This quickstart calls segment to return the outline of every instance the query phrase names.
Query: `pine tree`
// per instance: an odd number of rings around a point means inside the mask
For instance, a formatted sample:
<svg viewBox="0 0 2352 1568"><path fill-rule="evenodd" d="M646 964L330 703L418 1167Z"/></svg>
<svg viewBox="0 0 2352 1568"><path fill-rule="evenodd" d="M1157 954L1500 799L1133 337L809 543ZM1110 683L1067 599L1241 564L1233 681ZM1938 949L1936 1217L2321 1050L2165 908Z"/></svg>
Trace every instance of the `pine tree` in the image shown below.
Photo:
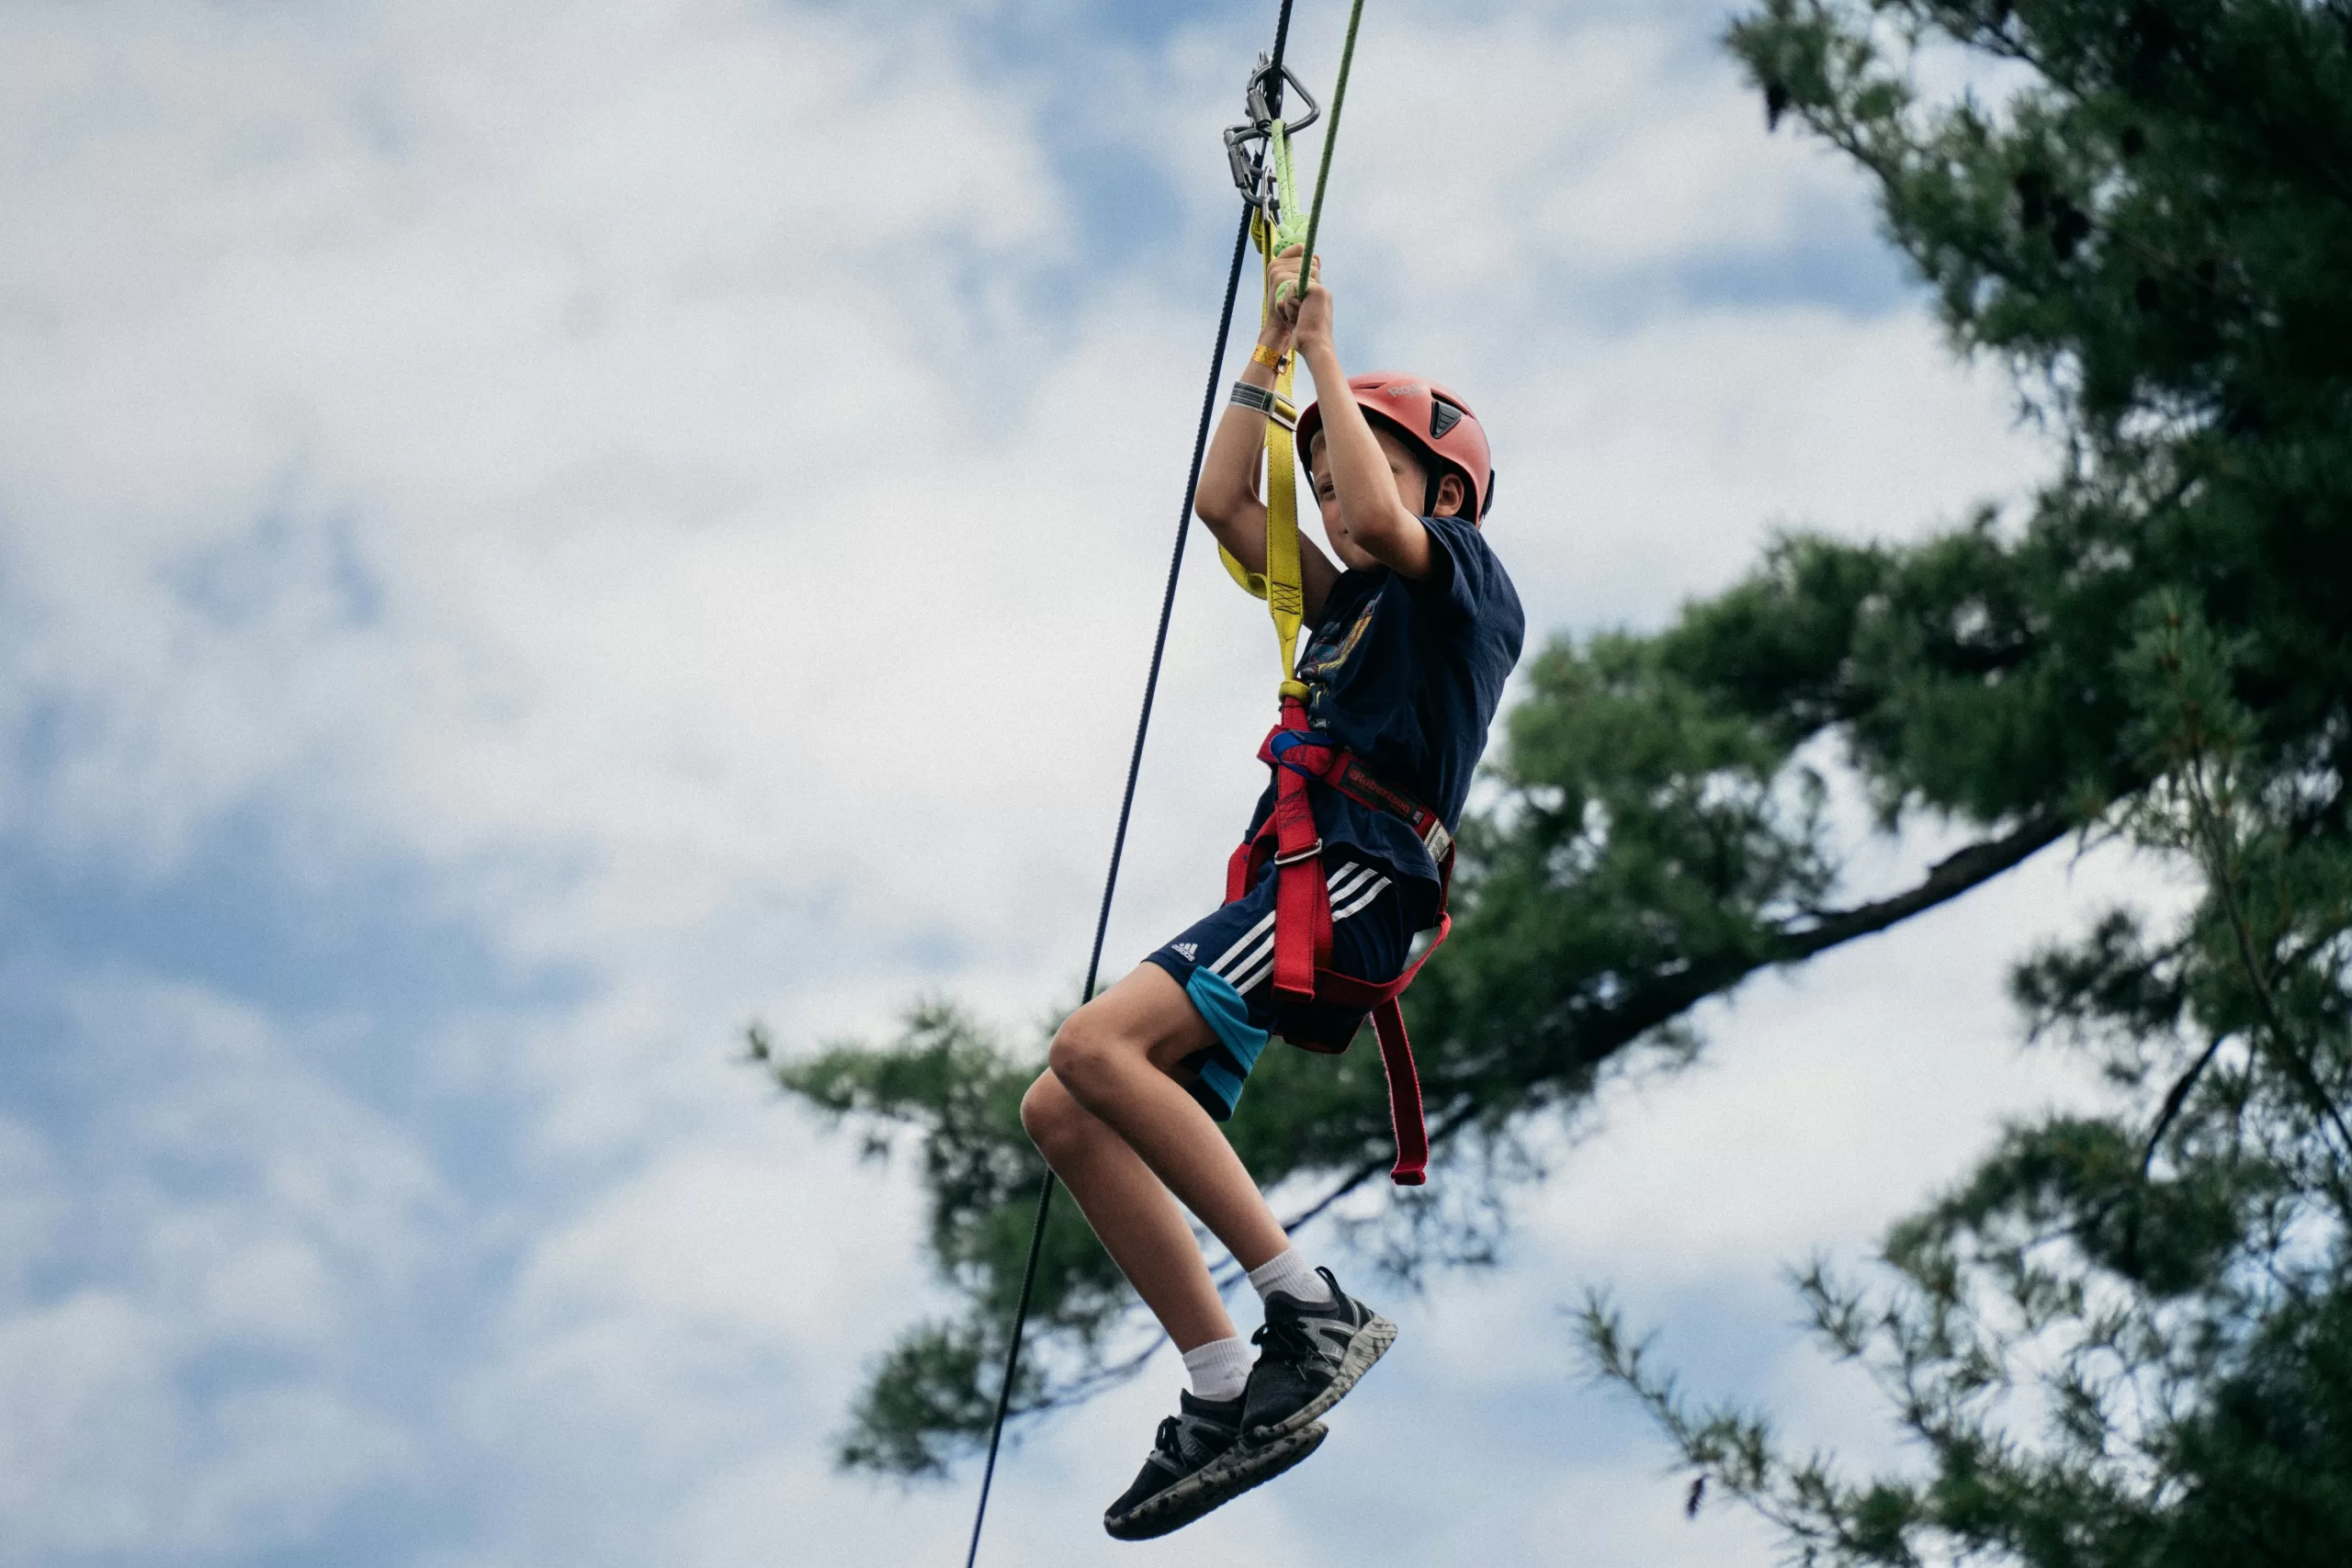
<svg viewBox="0 0 2352 1568"><path fill-rule="evenodd" d="M2352 6L2283 0L1765 0L1729 34L1775 125L1823 138L1874 184L1887 233L1931 290L1958 354L1997 356L2067 456L2028 506L1900 547L1791 534L1743 581L1652 635L1554 640L1538 657L1496 763L1503 798L1464 827L1458 934L1409 996L1442 1179L1393 1202L1376 1238L1399 1269L1478 1256L1494 1240L1523 1131L1575 1110L1605 1069L1702 1048L1686 1017L1695 1003L1955 897L2060 839L2126 837L2194 872L2204 897L2170 922L2120 909L2018 968L2014 987L2035 1032L2080 1043L2120 1095L2115 1112L2013 1129L1968 1181L1890 1235L1880 1271L1805 1287L1829 1344L1883 1371L1898 1417L1925 1440L1926 1471L1860 1483L1780 1457L1761 1417L1692 1410L1600 1303L1587 1322L1596 1356L1651 1403L1696 1469L1768 1511L1810 1560L1912 1564L1977 1549L2033 1564L2352 1562L2352 1283L2346 1276L2352 1038ZM949 1009L929 1009L897 1043L785 1059L753 1040L787 1090L865 1127L871 1147L920 1144L937 1260L969 1304L963 1318L914 1328L882 1362L844 1448L849 1461L907 1473L940 1469L986 1424L1040 1168L1013 1111L1041 1047L1010 1052ZM1270 1053L1231 1132L1261 1179L1345 1194L1385 1169L1388 1130L1376 1059L1365 1050L1335 1061ZM1079 1398L1148 1348L1116 1274L1066 1207L1046 1247L1024 1405ZM1824 807L1830 756L1865 785L1883 833L1923 821L1973 829L1972 842L1894 897L1841 900L1856 852ZM2021 86L1926 101L1912 87L1919 51L1957 48ZM2045 1428L2020 1428L2006 1390L2049 1393Z"/></svg>

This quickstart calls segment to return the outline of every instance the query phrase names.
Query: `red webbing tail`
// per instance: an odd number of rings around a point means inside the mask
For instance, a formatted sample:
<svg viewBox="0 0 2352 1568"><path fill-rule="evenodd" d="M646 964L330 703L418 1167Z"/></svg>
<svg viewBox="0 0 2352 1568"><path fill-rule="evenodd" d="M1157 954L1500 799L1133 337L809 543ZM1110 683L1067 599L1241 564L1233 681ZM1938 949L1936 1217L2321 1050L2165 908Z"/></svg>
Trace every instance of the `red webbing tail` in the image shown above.
<svg viewBox="0 0 2352 1568"><path fill-rule="evenodd" d="M1398 1153L1390 1176L1393 1183L1403 1187L1425 1184L1430 1150L1419 1083L1399 1003L1393 996L1374 1010L1373 1018L1388 1088L1394 1135Z"/></svg>

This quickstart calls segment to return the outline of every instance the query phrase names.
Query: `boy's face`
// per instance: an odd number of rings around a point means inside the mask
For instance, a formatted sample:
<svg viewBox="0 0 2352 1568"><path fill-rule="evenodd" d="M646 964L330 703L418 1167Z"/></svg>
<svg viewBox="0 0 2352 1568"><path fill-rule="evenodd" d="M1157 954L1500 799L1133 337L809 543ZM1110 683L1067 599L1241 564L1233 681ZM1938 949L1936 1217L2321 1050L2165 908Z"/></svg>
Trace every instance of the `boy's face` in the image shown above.
<svg viewBox="0 0 2352 1568"><path fill-rule="evenodd" d="M1366 570L1380 563L1346 533L1328 464L1324 434L1318 429L1310 442L1306 455L1308 472L1327 536L1343 566L1350 570ZM1399 502L1409 514L1420 516L1427 498L1428 473L1416 451L1376 422L1372 422L1372 429L1388 463ZM1459 477L1450 471L1441 479L1437 512L1442 515L1459 512L1466 497Z"/></svg>

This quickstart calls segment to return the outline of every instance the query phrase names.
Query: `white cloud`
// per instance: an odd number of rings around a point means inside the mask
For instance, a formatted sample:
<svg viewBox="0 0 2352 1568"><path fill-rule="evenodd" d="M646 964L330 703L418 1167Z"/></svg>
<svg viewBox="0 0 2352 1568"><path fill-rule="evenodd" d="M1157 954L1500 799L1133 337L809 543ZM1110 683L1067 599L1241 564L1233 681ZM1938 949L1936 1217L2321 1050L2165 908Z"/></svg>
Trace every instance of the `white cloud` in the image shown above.
<svg viewBox="0 0 2352 1568"><path fill-rule="evenodd" d="M232 814L265 819L265 881L332 901L393 864L511 980L569 976L545 998L446 1016L388 1048L365 1021L232 1001L114 967L56 982L119 1074L74 1082L96 1131L0 1122L0 1254L18 1262L0 1325L0 1404L53 1415L0 1470L0 1537L51 1551L231 1557L306 1539L370 1487L411 1486L451 1511L438 1561L730 1561L779 1549L893 1565L961 1541L962 1494L900 1495L827 1472L827 1441L868 1357L931 1303L910 1186L768 1106L725 1049L755 1010L795 1037L872 1026L922 985L1019 1020L1064 994L1085 952L1207 346L1210 275L1233 218L1216 145L1258 17L1115 51L1075 117L1163 169L1189 265L1145 247L1093 288L1070 282L1107 244L1061 175L1057 82L975 63L957 16L713 4L278 12L125 6L0 12L0 52L25 68L0 108L0 718L30 762L0 772L0 829L32 855L141 883L176 875ZM1813 152L1759 135L1699 11L1620 7L1592 21L1405 11L1370 23L1329 230L1350 353L1425 365L1460 384L1495 430L1506 479L1495 534L1540 626L1649 623L1740 570L1775 521L1909 533L2035 471L1996 384L1954 374L1921 314L1693 293L1692 269L1869 246L1860 191ZM1634 1429L1575 1395L1564 1351L1535 1350L1541 1390L1475 1389L1477 1333L1555 1348L1565 1279L1620 1273L1642 1301L1769 1289L1772 1269L1812 1238L1853 1239L1966 1154L1996 1106L2042 1090L2009 1061L1993 987L2018 911L1977 902L1923 925L1969 965L1875 945L1729 1009L1713 1066L1614 1108L1532 1212L1521 1270L1431 1297L1384 1393L1313 1468L1158 1554L1311 1562L1380 1527L1441 1562L1544 1551L1567 1519L1627 1560L1696 1562L1748 1534L1661 1534L1623 1453L1566 1465L1510 1445L1551 1420ZM1196 542L1188 560L1107 972L1209 902L1250 795L1270 671L1262 621ZM1002 1478L1001 1561L1075 1558L1166 1402L1164 1375L1039 1432ZM189 1368L234 1351L288 1359L288 1376L193 1393ZM465 1174L461 1109L502 1113L492 1175ZM1936 1066L1888 1057L1933 995ZM1417 1428L1479 1464L1417 1461L1378 1425ZM1498 1519L1477 1468L1524 1481L1525 1508ZM1337 46L1319 13L1300 34L1318 89Z"/></svg>
<svg viewBox="0 0 2352 1568"><path fill-rule="evenodd" d="M47 1142L33 1129L13 1120L0 1119L0 1300L13 1306L24 1292L26 1277L46 1257L49 1237L65 1205Z"/></svg>
<svg viewBox="0 0 2352 1568"><path fill-rule="evenodd" d="M0 1322L0 1538L21 1561L90 1554L153 1557L255 1551L303 1540L359 1490L405 1478L417 1457L412 1433L362 1393L376 1347L404 1337L385 1328L413 1307L435 1250L450 1247L447 1201L410 1139L349 1097L268 1022L214 997L118 973L85 982L62 1027L91 1122L70 1156L23 1164L38 1184L18 1201L25 1252L46 1273L111 1280L21 1302Z"/></svg>
<svg viewBox="0 0 2352 1568"><path fill-rule="evenodd" d="M387 18L379 55L331 36L187 24L225 58L220 73L165 72L158 49L93 46L89 70L159 118L31 179L33 297L95 324L49 335L18 397L37 439L3 485L30 626L11 650L21 682L71 714L51 787L16 807L73 841L171 849L222 808L264 793L311 853L424 855L518 960L588 958L781 911L804 946L776 965L811 1018L904 984L929 964L872 955L947 944L946 967L1029 988L1069 965L1103 831L1185 440L1204 302L1125 289L1084 309L1071 339L1001 304L1071 240L1019 112L956 76L937 39L886 39L791 13L782 33L725 7L549 27ZM1596 338L1555 299L1497 301L1474 267L1443 290L1417 290L1372 333L1463 368L1501 446L1510 498L1497 523L1540 624L1645 617L1744 561L1767 521L1814 514L1845 526L1911 528L2007 456L1996 397L1942 374L1917 321L1846 321L1816 310L1715 311ZM1724 169L1776 215L1820 198L1821 175L1725 120L1665 28L1571 31L1505 19L1474 29L1412 31L1367 55L1350 165L1404 192L1434 177L1416 113L1378 113L1399 60L1509 62L1493 99L1542 130L1476 137L1480 165L1589 180L1581 149L1606 141L1673 192ZM1212 775L1240 795L1264 680L1261 633L1191 573L1159 752L1242 757ZM1383 222L1381 185L1334 209L1333 240L1378 277L1428 252L1408 227ZM1660 256L1757 242L1744 217L1699 200L1655 244ZM1475 211L1492 254L1526 260L1551 243L1523 204L1498 197ZM281 132L261 174L232 159L260 104ZM71 255L114 255L131 280L96 291L74 286ZM1231 829L1187 822L1170 861L1197 861ZM1012 888L1044 925L973 919ZM1547 322L1558 361L1525 352Z"/></svg>
<svg viewBox="0 0 2352 1568"><path fill-rule="evenodd" d="M131 1303L112 1293L87 1291L36 1310L13 1314L0 1329L0 1410L6 1410L5 1518L7 1537L23 1552L117 1551L152 1540L169 1528L167 1495L175 1483L178 1413L169 1396L156 1327Z"/></svg>

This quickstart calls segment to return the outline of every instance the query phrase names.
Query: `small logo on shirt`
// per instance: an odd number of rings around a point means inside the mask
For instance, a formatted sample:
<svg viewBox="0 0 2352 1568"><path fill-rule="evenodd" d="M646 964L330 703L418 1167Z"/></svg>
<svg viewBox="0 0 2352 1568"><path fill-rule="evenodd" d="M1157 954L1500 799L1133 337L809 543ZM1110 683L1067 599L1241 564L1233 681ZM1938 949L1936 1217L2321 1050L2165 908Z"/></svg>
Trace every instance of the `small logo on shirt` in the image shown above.
<svg viewBox="0 0 2352 1568"><path fill-rule="evenodd" d="M1191 942L1176 942L1171 945L1173 950L1188 962L1197 962L1197 945Z"/></svg>

